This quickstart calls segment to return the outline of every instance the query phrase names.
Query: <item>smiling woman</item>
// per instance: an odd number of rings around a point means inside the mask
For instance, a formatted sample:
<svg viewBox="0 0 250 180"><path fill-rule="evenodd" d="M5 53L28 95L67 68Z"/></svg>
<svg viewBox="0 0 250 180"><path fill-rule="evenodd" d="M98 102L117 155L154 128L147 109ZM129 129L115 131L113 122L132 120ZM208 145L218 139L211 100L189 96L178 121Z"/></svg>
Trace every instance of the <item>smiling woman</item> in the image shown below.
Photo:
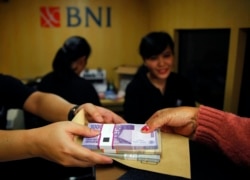
<svg viewBox="0 0 250 180"><path fill-rule="evenodd" d="M192 88L188 81L177 73L172 72L174 61L174 43L171 37L168 33L164 32L151 32L143 37L140 43L139 48L139 52L143 61L143 65L141 66L131 82L127 86L125 95L124 112L124 116L127 121L131 123L137 123L142 124L156 111L162 108L170 107L185 106L195 106L195 100L193 95Z"/></svg>

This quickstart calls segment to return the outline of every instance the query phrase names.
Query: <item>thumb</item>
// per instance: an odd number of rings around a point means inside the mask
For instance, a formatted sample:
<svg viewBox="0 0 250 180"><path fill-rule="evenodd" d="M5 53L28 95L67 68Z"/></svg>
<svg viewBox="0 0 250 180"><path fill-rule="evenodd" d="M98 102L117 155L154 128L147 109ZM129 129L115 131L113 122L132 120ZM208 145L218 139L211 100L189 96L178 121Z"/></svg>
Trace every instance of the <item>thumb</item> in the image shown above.
<svg viewBox="0 0 250 180"><path fill-rule="evenodd" d="M71 132L76 135L81 136L88 137L92 137L96 136L100 134L100 131L92 129L87 126L76 124L75 123L74 128L71 129Z"/></svg>

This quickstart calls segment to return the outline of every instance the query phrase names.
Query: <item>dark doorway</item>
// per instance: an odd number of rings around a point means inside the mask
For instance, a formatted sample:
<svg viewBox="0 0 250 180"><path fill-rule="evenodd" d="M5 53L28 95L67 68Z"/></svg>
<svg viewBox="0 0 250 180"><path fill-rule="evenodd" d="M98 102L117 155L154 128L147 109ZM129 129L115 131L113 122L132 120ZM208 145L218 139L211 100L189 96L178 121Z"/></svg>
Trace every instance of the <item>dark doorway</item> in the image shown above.
<svg viewBox="0 0 250 180"><path fill-rule="evenodd" d="M247 30L246 31L247 35L246 36L246 46L245 51L244 62L242 78L240 96L238 110L238 115L246 117L250 117L250 85L249 87L250 83L250 29L249 29Z"/></svg>
<svg viewBox="0 0 250 180"><path fill-rule="evenodd" d="M178 55L179 59L178 64L178 72L189 79L193 86L194 91L196 99L198 103L213 107L219 109L223 110L224 100L224 93L225 89L226 75L228 59L228 54L230 33L229 29L210 29L208 30L178 30L179 39L178 46L179 44Z"/></svg>

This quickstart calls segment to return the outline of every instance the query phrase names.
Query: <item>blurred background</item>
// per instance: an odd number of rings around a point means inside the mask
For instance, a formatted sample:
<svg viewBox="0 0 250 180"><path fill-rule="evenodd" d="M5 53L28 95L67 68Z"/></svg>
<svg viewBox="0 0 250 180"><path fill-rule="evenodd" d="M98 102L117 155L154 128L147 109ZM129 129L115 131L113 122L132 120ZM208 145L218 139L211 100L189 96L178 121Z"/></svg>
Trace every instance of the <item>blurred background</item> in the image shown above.
<svg viewBox="0 0 250 180"><path fill-rule="evenodd" d="M92 48L92 53L88 61L88 69L105 69L105 78L119 89L121 73L133 75L130 70L120 71L119 67L123 66L135 68L142 63L138 50L139 42L144 35L151 31L166 31L174 38L176 47L175 58L175 71L187 76L193 84L196 95L197 102L242 115L250 116L248 111L250 99L248 85L250 77L248 72L250 68L249 61L250 45L249 41L250 21L250 0L244 0L140 0L34 0L0 0L0 72L13 75L26 82L35 78L40 77L51 70L52 61L57 50L69 36L78 35L85 37L89 42Z"/></svg>

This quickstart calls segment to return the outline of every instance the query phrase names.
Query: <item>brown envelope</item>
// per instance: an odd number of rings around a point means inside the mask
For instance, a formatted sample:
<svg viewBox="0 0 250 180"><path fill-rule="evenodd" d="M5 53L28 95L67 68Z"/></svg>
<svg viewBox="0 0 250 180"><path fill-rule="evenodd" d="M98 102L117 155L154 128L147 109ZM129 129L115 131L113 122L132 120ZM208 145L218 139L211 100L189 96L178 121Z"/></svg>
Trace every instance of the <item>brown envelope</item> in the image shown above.
<svg viewBox="0 0 250 180"><path fill-rule="evenodd" d="M137 169L146 170L158 173L176 176L178 176L191 179L190 163L189 146L189 142L188 138L181 136L172 134L162 133L161 132L162 144L162 155L160 163L156 164L148 164L142 163L139 161L128 160L124 160L113 158L116 161L127 166L132 167ZM77 123L87 125L87 121L84 115L84 111L80 110L77 114L72 121ZM80 144L81 144L82 140L82 137L76 137L76 142Z"/></svg>

